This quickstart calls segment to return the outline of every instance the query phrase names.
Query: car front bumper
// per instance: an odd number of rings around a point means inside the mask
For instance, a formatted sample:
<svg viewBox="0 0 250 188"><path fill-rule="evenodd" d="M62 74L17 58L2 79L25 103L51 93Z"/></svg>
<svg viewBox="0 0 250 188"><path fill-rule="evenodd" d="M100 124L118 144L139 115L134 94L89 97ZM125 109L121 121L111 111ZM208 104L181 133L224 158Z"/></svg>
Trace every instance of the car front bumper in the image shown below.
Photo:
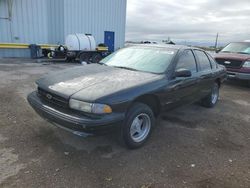
<svg viewBox="0 0 250 188"><path fill-rule="evenodd" d="M34 91L28 95L27 99L29 103L32 107L39 115L53 124L57 126L73 133L77 135L83 136L94 135L104 134L116 129L122 124L125 117L125 113L113 113L106 115L101 116L98 118L92 118L88 116L79 114L80 113L75 113L71 109L56 108L52 105L40 99L36 91Z"/></svg>
<svg viewBox="0 0 250 188"><path fill-rule="evenodd" d="M227 71L228 77L229 78L235 79L246 80L250 80L250 73L245 73L237 72Z"/></svg>

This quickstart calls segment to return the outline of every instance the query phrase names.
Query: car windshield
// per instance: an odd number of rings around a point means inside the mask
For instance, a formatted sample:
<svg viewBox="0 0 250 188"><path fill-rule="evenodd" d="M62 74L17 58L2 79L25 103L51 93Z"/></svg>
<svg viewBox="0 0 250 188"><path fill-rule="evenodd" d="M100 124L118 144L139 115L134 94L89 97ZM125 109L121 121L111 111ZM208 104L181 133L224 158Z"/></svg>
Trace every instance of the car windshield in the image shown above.
<svg viewBox="0 0 250 188"><path fill-rule="evenodd" d="M221 50L221 52L239 53L246 54L250 54L250 43L238 42L240 43L231 43Z"/></svg>
<svg viewBox="0 0 250 188"><path fill-rule="evenodd" d="M158 48L136 47L128 47L119 50L103 59L100 63L104 63L106 65L111 66L128 69L137 71L141 71L155 73L162 73L166 70L175 54L176 54L176 50L174 49L162 48Z"/></svg>

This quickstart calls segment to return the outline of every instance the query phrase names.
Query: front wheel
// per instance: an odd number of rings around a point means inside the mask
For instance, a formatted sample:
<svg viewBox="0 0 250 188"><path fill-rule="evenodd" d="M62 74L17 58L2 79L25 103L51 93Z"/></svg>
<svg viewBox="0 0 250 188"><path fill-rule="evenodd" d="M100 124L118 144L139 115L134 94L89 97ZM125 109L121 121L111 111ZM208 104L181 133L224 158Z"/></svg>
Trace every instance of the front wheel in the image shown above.
<svg viewBox="0 0 250 188"><path fill-rule="evenodd" d="M211 91L209 95L203 99L201 101L202 106L210 108L214 107L218 101L219 95L219 84L216 82L215 82L212 87Z"/></svg>
<svg viewBox="0 0 250 188"><path fill-rule="evenodd" d="M155 120L154 114L151 109L151 108L146 105L142 103L135 103L129 110L127 114L126 119L123 125L122 130L122 137L124 142L128 148L133 149L141 147L147 140L149 137L151 133L153 126L154 128Z"/></svg>

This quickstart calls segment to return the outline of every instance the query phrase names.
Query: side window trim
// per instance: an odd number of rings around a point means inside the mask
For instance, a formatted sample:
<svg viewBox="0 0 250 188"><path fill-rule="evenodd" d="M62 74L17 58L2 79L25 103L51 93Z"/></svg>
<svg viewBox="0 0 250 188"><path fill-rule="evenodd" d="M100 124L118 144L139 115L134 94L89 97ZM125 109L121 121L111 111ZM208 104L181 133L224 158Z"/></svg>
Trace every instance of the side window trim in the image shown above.
<svg viewBox="0 0 250 188"><path fill-rule="evenodd" d="M198 62L194 53L193 49L190 49L192 53L195 60L196 68L196 73L200 72L199 71L198 64Z"/></svg>
<svg viewBox="0 0 250 188"><path fill-rule="evenodd" d="M193 49L193 51L195 58L197 62L198 72L202 72L201 71L200 61L195 51L197 51L197 49Z"/></svg>
<svg viewBox="0 0 250 188"><path fill-rule="evenodd" d="M208 58L211 64L213 65L213 62L210 61L214 61L215 67L216 68L218 68L218 65L214 58L209 54L207 53Z"/></svg>
<svg viewBox="0 0 250 188"><path fill-rule="evenodd" d="M204 52L206 55L209 61L211 69L213 69L213 66L211 61L209 57L208 58L208 54L204 51Z"/></svg>

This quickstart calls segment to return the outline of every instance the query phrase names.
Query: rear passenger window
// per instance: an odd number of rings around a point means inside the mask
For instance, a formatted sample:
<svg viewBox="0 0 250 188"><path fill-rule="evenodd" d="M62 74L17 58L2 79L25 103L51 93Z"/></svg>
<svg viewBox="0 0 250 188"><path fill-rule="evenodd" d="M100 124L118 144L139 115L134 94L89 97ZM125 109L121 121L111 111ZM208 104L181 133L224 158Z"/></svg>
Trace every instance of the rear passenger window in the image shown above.
<svg viewBox="0 0 250 188"><path fill-rule="evenodd" d="M199 50L195 50L195 53L199 61L200 65L201 72L202 71L211 70L211 65L209 60L207 56L204 52Z"/></svg>
<svg viewBox="0 0 250 188"><path fill-rule="evenodd" d="M196 62L192 51L190 50L185 50L181 55L177 62L176 69L176 70L179 69L187 69L191 71L192 73L197 72Z"/></svg>

